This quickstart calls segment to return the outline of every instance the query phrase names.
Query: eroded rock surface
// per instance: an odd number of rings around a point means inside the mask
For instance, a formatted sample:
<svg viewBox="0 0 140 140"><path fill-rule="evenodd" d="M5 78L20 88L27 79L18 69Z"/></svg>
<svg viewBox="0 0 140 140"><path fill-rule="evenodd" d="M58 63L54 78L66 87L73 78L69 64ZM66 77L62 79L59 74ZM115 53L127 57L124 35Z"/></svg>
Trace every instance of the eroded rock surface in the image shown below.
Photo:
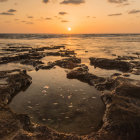
<svg viewBox="0 0 140 140"><path fill-rule="evenodd" d="M98 67L100 68L113 70L116 69L114 70L119 70L125 72L127 72L131 70L132 68L131 64L127 62L114 59L99 58L95 58L91 57L90 60L91 65L95 65L93 66Z"/></svg>
<svg viewBox="0 0 140 140"><path fill-rule="evenodd" d="M105 78L99 77L95 75L88 72L88 67L85 65L80 65L80 66L74 69L68 73L67 74L67 78L72 79L77 79L83 82L85 82L91 85L95 85L95 84L104 82L105 80Z"/></svg>

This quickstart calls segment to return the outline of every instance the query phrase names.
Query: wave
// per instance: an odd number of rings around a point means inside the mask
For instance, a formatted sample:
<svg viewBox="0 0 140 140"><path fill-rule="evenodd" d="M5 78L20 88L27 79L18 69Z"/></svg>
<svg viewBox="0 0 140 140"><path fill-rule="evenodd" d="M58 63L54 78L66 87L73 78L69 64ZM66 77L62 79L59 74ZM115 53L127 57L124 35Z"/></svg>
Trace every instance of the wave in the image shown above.
<svg viewBox="0 0 140 140"><path fill-rule="evenodd" d="M84 38L82 37L86 38L95 37L130 37L128 36L133 37L133 36L136 37L136 36L140 37L140 34L16 34L8 33L10 34L5 33L1 34L3 33L0 34L0 39L42 39L55 38L59 38L74 37Z"/></svg>

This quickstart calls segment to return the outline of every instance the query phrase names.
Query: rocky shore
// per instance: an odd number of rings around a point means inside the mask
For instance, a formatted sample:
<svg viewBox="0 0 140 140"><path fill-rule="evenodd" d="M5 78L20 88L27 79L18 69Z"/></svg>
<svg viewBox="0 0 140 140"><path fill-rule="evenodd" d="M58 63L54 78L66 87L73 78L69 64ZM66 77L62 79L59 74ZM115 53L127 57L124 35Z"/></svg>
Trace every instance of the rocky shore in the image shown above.
<svg viewBox="0 0 140 140"><path fill-rule="evenodd" d="M106 107L101 126L97 131L85 136L80 136L69 134L59 133L47 127L31 122L29 116L25 114L18 114L13 112L8 106L9 103L16 94L27 89L32 82L32 78L28 74L26 70L19 69L0 71L0 135L0 139L3 140L139 140L140 138L140 81L128 78L130 74L140 75L140 65L139 58L129 57L119 57L115 59L97 58L89 58L91 65L104 69L116 70L120 71L125 74L115 73L109 77L106 78L90 73L87 65L81 63L81 59L76 57L76 53L73 51L64 48L66 47L64 46L44 47L40 48L22 47L14 47L9 44L9 48L4 49L4 51L9 52L14 52L8 56L2 56L0 59L0 64L7 64L12 62L21 64L25 65L29 65L33 66L35 70L44 69L51 69L57 66L63 68L68 69L67 76L68 79L76 79L86 83L96 88L103 93L102 94L101 98ZM46 63L41 59L48 56L56 56L65 57L60 60L55 61Z"/></svg>

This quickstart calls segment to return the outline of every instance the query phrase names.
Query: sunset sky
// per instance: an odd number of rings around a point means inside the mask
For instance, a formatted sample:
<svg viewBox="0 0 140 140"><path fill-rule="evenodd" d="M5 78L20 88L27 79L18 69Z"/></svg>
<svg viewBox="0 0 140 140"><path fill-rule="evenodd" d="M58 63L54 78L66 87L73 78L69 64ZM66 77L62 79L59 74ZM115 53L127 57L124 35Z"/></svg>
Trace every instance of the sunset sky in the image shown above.
<svg viewBox="0 0 140 140"><path fill-rule="evenodd" d="M77 33L133 33L140 33L140 0L0 0L0 33ZM73 30L67 30L71 28Z"/></svg>

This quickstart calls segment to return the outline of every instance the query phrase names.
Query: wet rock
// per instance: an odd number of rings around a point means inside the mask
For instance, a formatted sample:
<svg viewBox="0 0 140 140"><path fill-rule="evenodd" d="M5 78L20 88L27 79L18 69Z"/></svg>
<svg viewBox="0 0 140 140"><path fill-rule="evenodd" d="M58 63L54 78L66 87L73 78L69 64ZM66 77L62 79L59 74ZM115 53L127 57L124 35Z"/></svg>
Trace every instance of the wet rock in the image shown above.
<svg viewBox="0 0 140 140"><path fill-rule="evenodd" d="M122 74L120 73L115 73L111 75L112 77L115 76L120 76Z"/></svg>
<svg viewBox="0 0 140 140"><path fill-rule="evenodd" d="M1 57L0 60L0 64L4 64L12 62L22 61L29 60L27 61L35 59L40 59L46 56L45 55L44 53L40 53L34 52L32 53L27 53L14 55L5 57Z"/></svg>
<svg viewBox="0 0 140 140"><path fill-rule="evenodd" d="M17 92L21 90L25 90L31 83L31 77L27 75L24 71L17 70L14 70L10 71L4 71L0 72L1 73L3 73L3 75L6 79L7 83L7 85L1 86L0 84L0 106L3 106L7 104Z"/></svg>
<svg viewBox="0 0 140 140"><path fill-rule="evenodd" d="M40 65L37 67L35 68L38 69L50 69L54 67L56 65L52 64L47 64L49 65Z"/></svg>
<svg viewBox="0 0 140 140"><path fill-rule="evenodd" d="M130 88L132 87L127 86L127 89L129 90L119 89L119 91L123 91L121 95L121 96L116 94L119 94L115 92L114 94L106 94L102 95L102 98L106 106L106 109L105 114L103 120L103 124L101 128L97 133L98 134L94 135L95 139L100 140L124 140L122 139L131 140L136 140L140 139L140 133L139 135L140 129L140 100L136 98L128 98L127 94L128 93L126 92L131 89L131 95L135 92L133 92L134 87ZM134 96L136 97L135 94Z"/></svg>
<svg viewBox="0 0 140 140"><path fill-rule="evenodd" d="M88 67L85 65L80 65L82 66L78 67L67 73L67 78L72 79L77 79L83 82L85 82L91 85L95 85L95 84L104 82L105 80L105 78L99 77L88 72Z"/></svg>
<svg viewBox="0 0 140 140"><path fill-rule="evenodd" d="M38 65L43 64L45 64L43 62L38 60L34 60L30 59L31 60L23 60L19 63L27 65L31 65L35 67Z"/></svg>
<svg viewBox="0 0 140 140"><path fill-rule="evenodd" d="M112 77L112 78L108 80L113 82L109 83L111 84L112 93L104 93L101 97L106 107L105 113L103 119L103 124L99 131L95 134L95 133L90 137L93 137L98 140L124 140L122 139L131 140L136 140L140 139L140 133L139 135L140 129L140 86L135 85L133 81L133 80L122 77ZM108 83L108 82L109 81L105 82Z"/></svg>
<svg viewBox="0 0 140 140"><path fill-rule="evenodd" d="M138 57L130 56L117 56L119 57L115 59L118 60L133 60L138 59Z"/></svg>
<svg viewBox="0 0 140 140"><path fill-rule="evenodd" d="M5 51L16 52L21 52L30 51L32 49L28 48L26 48L22 49L24 48L20 48L16 47L18 48L13 48L1 49Z"/></svg>
<svg viewBox="0 0 140 140"><path fill-rule="evenodd" d="M113 69L121 71L126 72L130 71L132 68L131 64L127 62L113 59L99 58L95 58L91 57L90 60L91 65L95 65L93 66L105 69L109 69L112 70L110 69L115 70Z"/></svg>
<svg viewBox="0 0 140 140"><path fill-rule="evenodd" d="M140 69L135 69L137 70L133 70L132 73L132 74L136 75L140 75Z"/></svg>
<svg viewBox="0 0 140 140"><path fill-rule="evenodd" d="M0 139L2 140L4 140L9 139L7 138L13 135L14 136L19 129L19 122L16 118L15 114L8 108L4 107L6 108L0 108L0 129L1 127L0 132Z"/></svg>
<svg viewBox="0 0 140 140"><path fill-rule="evenodd" d="M124 84L120 85L120 86L116 88L115 93L116 94L122 96L130 97L133 98L140 99L140 87L135 85L129 84Z"/></svg>
<svg viewBox="0 0 140 140"><path fill-rule="evenodd" d="M70 50L61 50L59 51L61 55L61 57L69 57L77 55L76 54L74 51Z"/></svg>
<svg viewBox="0 0 140 140"><path fill-rule="evenodd" d="M127 83L126 84L131 81L129 80L131 79L129 79L122 77L117 76L113 76L107 79L106 80L105 82L97 84L96 87L97 89L101 91L108 90L113 90L117 87L123 83Z"/></svg>
<svg viewBox="0 0 140 140"><path fill-rule="evenodd" d="M60 56L62 55L58 52L48 52L47 51L46 56Z"/></svg>
<svg viewBox="0 0 140 140"><path fill-rule="evenodd" d="M72 57L68 58L60 60L55 61L53 64L59 66L63 68L72 69L78 66L78 63L79 65L81 63L81 59L75 57Z"/></svg>

